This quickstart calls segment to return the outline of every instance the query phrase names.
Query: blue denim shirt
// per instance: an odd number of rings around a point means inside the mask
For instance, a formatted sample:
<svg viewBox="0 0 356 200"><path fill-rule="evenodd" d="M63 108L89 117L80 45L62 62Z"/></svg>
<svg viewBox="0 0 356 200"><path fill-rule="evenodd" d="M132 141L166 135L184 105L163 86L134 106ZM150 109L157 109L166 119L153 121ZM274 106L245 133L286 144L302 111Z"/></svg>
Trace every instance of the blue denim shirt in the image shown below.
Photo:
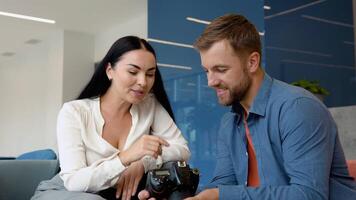
<svg viewBox="0 0 356 200"><path fill-rule="evenodd" d="M356 183L349 175L343 151L338 136L336 125L326 107L310 93L303 89L295 87L274 79L265 74L263 82L251 106L247 119L248 126L251 134L258 164L258 171L260 182L260 186L256 188L246 186L247 182L247 173L248 158L244 125L243 121L243 109L239 103L232 106L232 111L224 116L221 122L218 139L217 163L213 179L208 187L219 187L219 199L248 200L252 199L295 200L322 200L331 199L346 200L351 199L356 200Z"/></svg>

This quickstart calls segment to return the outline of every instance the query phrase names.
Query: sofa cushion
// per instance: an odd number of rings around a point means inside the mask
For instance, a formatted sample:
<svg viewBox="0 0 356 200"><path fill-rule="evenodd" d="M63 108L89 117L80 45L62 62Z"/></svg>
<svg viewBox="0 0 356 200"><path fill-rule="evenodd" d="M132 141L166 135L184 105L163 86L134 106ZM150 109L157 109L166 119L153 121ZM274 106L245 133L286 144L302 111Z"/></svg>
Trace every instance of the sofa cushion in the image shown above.
<svg viewBox="0 0 356 200"><path fill-rule="evenodd" d="M22 200L29 200L34 193L36 188L41 181L51 179L54 175L58 173L59 169L59 164L58 160L0 160L0 189L1 187L0 198L2 200L10 200L15 199Z"/></svg>
<svg viewBox="0 0 356 200"><path fill-rule="evenodd" d="M22 154L15 159L19 160L52 160L56 160L57 158L56 154L53 150L49 149L45 149L41 150L38 150L29 152Z"/></svg>

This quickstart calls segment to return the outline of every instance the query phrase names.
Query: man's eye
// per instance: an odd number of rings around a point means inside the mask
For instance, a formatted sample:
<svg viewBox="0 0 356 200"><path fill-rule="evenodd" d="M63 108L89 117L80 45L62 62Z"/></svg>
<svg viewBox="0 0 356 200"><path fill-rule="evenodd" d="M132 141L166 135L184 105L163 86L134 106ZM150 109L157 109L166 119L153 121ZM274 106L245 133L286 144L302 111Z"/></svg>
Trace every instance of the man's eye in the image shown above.
<svg viewBox="0 0 356 200"><path fill-rule="evenodd" d="M227 69L225 68L217 68L216 71L222 73L227 71Z"/></svg>

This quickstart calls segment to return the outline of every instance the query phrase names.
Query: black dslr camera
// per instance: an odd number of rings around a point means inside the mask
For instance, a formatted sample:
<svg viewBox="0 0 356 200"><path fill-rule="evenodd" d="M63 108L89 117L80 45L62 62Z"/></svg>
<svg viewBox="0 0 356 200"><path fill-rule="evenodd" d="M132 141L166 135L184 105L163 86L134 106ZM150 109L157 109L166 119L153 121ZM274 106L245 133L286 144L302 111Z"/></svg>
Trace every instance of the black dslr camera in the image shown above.
<svg viewBox="0 0 356 200"><path fill-rule="evenodd" d="M172 161L166 163L159 169L152 170L148 171L146 185L146 190L150 193L150 197L154 197L158 200L166 199L171 200L180 200L189 197L194 196L199 182L199 173L198 169L190 169L189 165L182 161Z"/></svg>

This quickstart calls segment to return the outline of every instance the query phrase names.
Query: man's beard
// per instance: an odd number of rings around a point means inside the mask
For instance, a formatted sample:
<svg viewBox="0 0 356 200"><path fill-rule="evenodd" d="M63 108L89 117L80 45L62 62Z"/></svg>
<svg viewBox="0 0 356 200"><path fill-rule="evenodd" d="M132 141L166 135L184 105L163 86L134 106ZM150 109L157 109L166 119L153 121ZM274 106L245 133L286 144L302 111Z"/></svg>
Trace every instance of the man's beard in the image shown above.
<svg viewBox="0 0 356 200"><path fill-rule="evenodd" d="M240 102L240 101L244 99L247 93L251 86L251 77L246 73L244 73L244 77L238 85L239 86L237 86L233 88L226 88L228 91L229 95L229 99L225 101L224 100L219 98L219 103L225 106L230 106L234 103Z"/></svg>

